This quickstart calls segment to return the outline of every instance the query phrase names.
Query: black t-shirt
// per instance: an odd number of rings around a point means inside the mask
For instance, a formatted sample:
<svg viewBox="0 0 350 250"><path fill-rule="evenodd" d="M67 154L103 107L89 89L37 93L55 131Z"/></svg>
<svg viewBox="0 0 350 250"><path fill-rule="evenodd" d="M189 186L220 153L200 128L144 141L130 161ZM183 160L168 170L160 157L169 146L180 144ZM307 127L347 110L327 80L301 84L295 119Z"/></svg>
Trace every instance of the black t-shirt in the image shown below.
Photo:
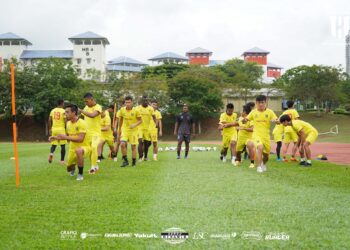
<svg viewBox="0 0 350 250"><path fill-rule="evenodd" d="M179 125L178 134L182 134L189 135L191 132L193 122L193 118L192 117L189 113L190 112L183 112L183 113L177 116L176 119L176 123L177 121Z"/></svg>

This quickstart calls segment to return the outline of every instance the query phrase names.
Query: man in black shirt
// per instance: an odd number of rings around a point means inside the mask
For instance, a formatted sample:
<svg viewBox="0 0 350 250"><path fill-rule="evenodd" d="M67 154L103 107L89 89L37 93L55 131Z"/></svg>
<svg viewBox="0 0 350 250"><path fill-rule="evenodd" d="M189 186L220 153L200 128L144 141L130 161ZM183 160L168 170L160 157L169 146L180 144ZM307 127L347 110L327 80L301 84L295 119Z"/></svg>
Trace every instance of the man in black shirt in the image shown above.
<svg viewBox="0 0 350 250"><path fill-rule="evenodd" d="M186 145L185 154L185 159L187 159L189 150L189 146L191 133L195 134L195 124L192 117L189 113L189 109L186 103L183 106L183 112L179 115L176 118L175 128L174 131L174 135L177 135L178 142L177 149L177 159L180 159L180 154L183 140L184 142L185 140L185 147Z"/></svg>

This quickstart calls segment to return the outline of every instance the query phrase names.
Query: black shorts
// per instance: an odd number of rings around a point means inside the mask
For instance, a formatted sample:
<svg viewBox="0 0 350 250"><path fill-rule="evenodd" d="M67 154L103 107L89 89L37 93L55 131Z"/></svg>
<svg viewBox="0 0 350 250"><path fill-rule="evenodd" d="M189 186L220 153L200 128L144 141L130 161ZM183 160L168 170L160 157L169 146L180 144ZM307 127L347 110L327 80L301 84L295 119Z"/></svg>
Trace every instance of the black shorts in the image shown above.
<svg viewBox="0 0 350 250"><path fill-rule="evenodd" d="M178 134L177 138L179 142L180 141L184 141L189 143L190 141L190 134Z"/></svg>

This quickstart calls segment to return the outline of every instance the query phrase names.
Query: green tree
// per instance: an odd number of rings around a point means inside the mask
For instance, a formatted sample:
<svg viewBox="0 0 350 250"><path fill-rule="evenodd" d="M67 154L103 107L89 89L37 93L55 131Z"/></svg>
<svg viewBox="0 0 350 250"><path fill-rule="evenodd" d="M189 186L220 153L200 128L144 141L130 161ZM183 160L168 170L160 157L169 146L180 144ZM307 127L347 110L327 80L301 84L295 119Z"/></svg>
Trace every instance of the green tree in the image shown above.
<svg viewBox="0 0 350 250"><path fill-rule="evenodd" d="M168 112L174 115L179 113L183 104L185 103L189 105L191 112L200 125L201 121L206 118L211 117L219 111L223 105L222 100L222 93L219 86L220 85L219 76L216 72L210 72L207 68L199 67L192 67L177 74L169 83L169 98L170 96Z"/></svg>
<svg viewBox="0 0 350 250"><path fill-rule="evenodd" d="M146 78L158 76L162 76L168 78L166 79L170 79L177 75L178 73L187 69L188 67L189 69L189 65L185 64L166 63L158 66L147 66L142 69L142 78Z"/></svg>
<svg viewBox="0 0 350 250"><path fill-rule="evenodd" d="M15 66L15 86L16 104L17 128L20 127L24 117L32 110L33 104L36 100L32 97L35 95L36 75L33 69L22 65L16 60L12 59L5 65L0 73L0 114L4 115L4 118L9 118L12 114L12 108L11 104L12 100L11 91L11 78L10 65L12 62Z"/></svg>
<svg viewBox="0 0 350 250"><path fill-rule="evenodd" d="M39 120L44 120L46 124L50 110L56 106L56 101L61 98L67 101L74 99L75 90L78 89L80 82L71 61L62 59L49 58L40 60L34 65L33 64L32 69L35 73L35 80L33 100L32 105L34 117Z"/></svg>
<svg viewBox="0 0 350 250"><path fill-rule="evenodd" d="M335 67L320 65L314 65L310 66L302 65L301 66L295 67L288 70L283 74L281 78L276 81L276 85L285 91L288 97L306 102L311 101L317 105L318 115L320 115L321 105L327 102L337 101L341 94L341 83L344 79L344 75L339 67Z"/></svg>
<svg viewBox="0 0 350 250"><path fill-rule="evenodd" d="M261 88L261 84L262 78L264 72L262 67L256 63L252 62L246 62L243 60L235 58L228 61L223 65L216 66L217 69L221 71L225 74L226 89L227 95L231 95L238 94L238 96L242 98L247 102L248 97L251 96L252 91Z"/></svg>

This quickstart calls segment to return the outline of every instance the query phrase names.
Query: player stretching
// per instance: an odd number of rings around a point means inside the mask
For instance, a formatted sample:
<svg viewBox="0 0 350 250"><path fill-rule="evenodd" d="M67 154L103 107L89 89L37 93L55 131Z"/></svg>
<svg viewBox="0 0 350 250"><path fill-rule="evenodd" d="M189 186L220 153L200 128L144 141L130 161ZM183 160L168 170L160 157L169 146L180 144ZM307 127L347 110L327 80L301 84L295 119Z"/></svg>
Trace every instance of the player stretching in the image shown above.
<svg viewBox="0 0 350 250"><path fill-rule="evenodd" d="M70 141L70 145L68 154L67 169L71 176L74 176L75 170L75 166L78 165L78 174L76 180L80 181L83 180L84 158L88 157L91 151L90 143L86 135L87 131L87 124L85 120L79 119L78 114L78 107L75 105L67 105L65 110L65 114L68 121L67 124L67 134L58 134L60 135L50 137L50 140L66 140Z"/></svg>
<svg viewBox="0 0 350 250"><path fill-rule="evenodd" d="M252 110L249 114L244 120L244 123L248 121L253 122L254 126L253 134L251 140L249 140L247 146L250 152L256 151L256 156L257 172L261 173L267 170L266 165L268 161L270 152L270 123L274 122L278 123L277 116L272 110L267 108L267 97L263 95L256 96L256 109Z"/></svg>
<svg viewBox="0 0 350 250"><path fill-rule="evenodd" d="M103 147L106 142L110 149L110 154L111 158L115 161L116 156L114 144L114 139L111 124L110 112L113 112L114 108L114 105L110 105L106 110L101 113L101 139L98 148L98 162L99 162L103 159L102 157Z"/></svg>
<svg viewBox="0 0 350 250"><path fill-rule="evenodd" d="M123 164L119 167L125 167L129 165L127 157L127 142L131 143L132 155L132 166L135 167L136 165L136 147L138 143L138 127L142 122L141 114L137 108L133 107L133 100L131 96L127 96L125 99L125 107L120 108L120 119L118 127L118 135L121 135L121 149L123 157ZM125 126L125 130L122 131L123 124Z"/></svg>
<svg viewBox="0 0 350 250"><path fill-rule="evenodd" d="M101 117L102 107L98 104L96 102L92 94L87 92L84 96L84 100L86 105L83 110L80 110L81 114L83 115L88 127L87 134L88 139L91 144L91 168L89 171L90 174L93 174L97 172L99 168L97 164L98 156L98 146L100 141L101 133Z"/></svg>
<svg viewBox="0 0 350 250"><path fill-rule="evenodd" d="M63 109L64 105L64 101L61 99L57 101L57 107L51 110L49 117L48 123L49 129L49 136L55 136L59 134L65 134L66 132L66 125L65 110ZM58 144L61 148L61 158L60 162L61 164L65 164L64 160L66 151L65 146L68 142L65 140L52 140L51 143L50 153L48 159L48 163L52 163L54 153Z"/></svg>
<svg viewBox="0 0 350 250"><path fill-rule="evenodd" d="M290 144L292 141L294 145L292 149L292 152L290 160L293 161L298 161L295 157L298 147L298 136L296 132L291 126L288 126L284 128L284 138L283 140L284 144L284 148L282 153L283 159L284 162L288 162L286 155ZM288 115L290 116L292 120L296 120L300 117L297 111L294 107L294 102L292 101L287 101L287 105L288 109L283 112L282 115Z"/></svg>
<svg viewBox="0 0 350 250"><path fill-rule="evenodd" d="M177 149L177 159L180 159L180 155L183 141L185 141L185 157L183 158L187 159L188 157L189 147L191 135L191 131L195 136L195 124L192 117L189 112L189 108L187 104L183 104L183 112L179 115L176 118L174 133L177 137L178 142Z"/></svg>
<svg viewBox="0 0 350 250"><path fill-rule="evenodd" d="M311 159L311 151L310 147L312 143L314 143L318 136L318 132L311 124L304 121L298 120L292 120L292 118L288 115L285 115L281 116L280 121L284 126L291 126L293 130L297 132L299 137L298 145L299 143L300 145L300 152L301 160L300 164L301 166L305 166L307 167L312 166ZM306 154L306 158L305 160L305 156Z"/></svg>

